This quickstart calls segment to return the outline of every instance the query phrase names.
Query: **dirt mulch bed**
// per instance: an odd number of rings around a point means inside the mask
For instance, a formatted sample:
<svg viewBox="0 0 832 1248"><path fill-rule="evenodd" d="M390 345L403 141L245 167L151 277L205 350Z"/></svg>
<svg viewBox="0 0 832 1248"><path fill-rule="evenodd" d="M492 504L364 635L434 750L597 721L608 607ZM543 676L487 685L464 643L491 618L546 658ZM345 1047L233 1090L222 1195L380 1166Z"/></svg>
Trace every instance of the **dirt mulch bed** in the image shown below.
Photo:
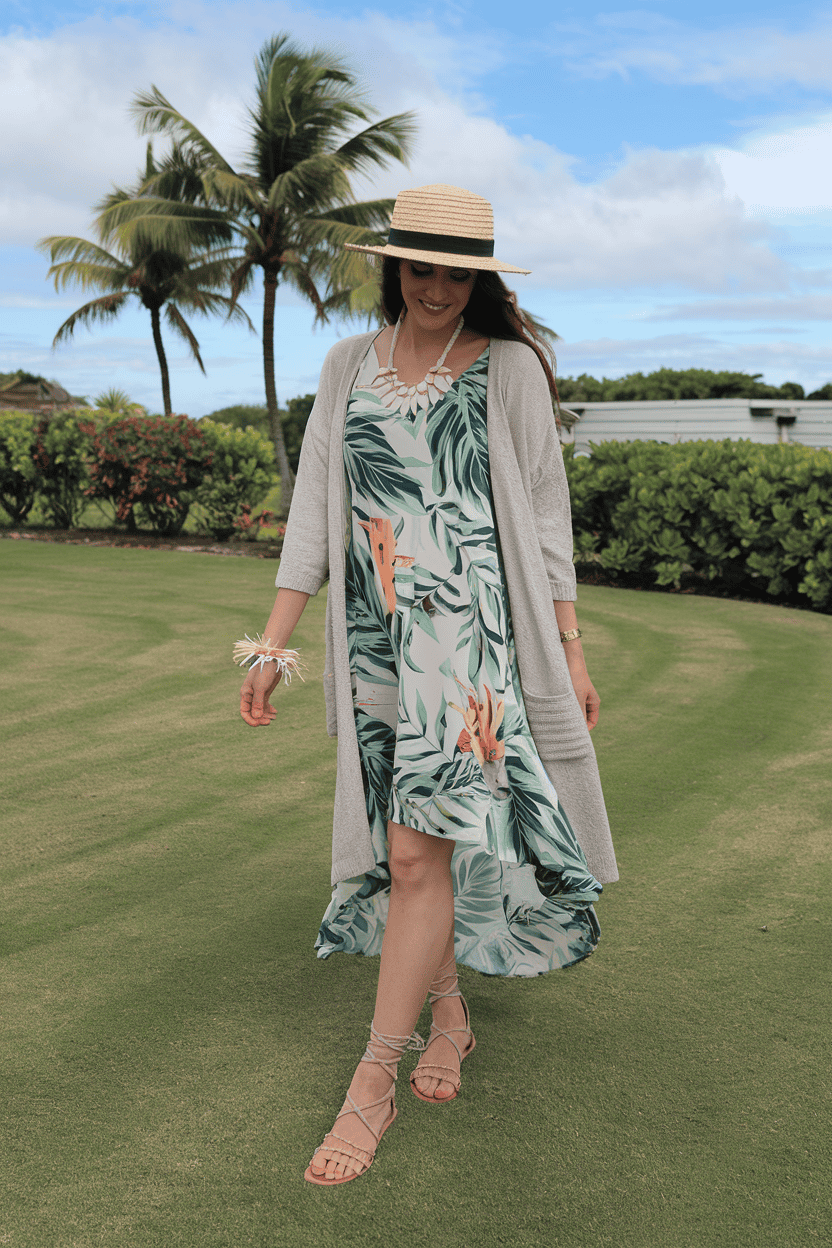
<svg viewBox="0 0 832 1248"><path fill-rule="evenodd" d="M220 544L213 537L190 534L182 534L174 538L161 536L151 533L128 534L119 530L91 529L58 530L46 529L0 529L0 538L8 540L23 540L65 544L150 550L168 550L243 557L270 558L279 558L282 550L282 540L249 542L239 540Z"/></svg>

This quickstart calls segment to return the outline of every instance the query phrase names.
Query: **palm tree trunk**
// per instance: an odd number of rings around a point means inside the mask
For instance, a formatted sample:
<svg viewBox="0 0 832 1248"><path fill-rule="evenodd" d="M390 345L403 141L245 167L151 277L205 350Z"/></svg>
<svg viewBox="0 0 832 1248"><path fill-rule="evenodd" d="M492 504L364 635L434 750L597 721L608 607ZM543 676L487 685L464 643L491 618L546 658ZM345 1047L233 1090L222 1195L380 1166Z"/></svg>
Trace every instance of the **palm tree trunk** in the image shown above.
<svg viewBox="0 0 832 1248"><path fill-rule="evenodd" d="M161 373L164 414L169 417L172 413L168 366L161 336L159 307L150 307L153 338Z"/></svg>
<svg viewBox="0 0 832 1248"><path fill-rule="evenodd" d="M270 432L274 447L281 488L279 514L281 519L286 520L292 498L295 479L288 460L277 401L274 362L274 314L277 284L277 271L266 268L264 274L263 334L262 332L265 388Z"/></svg>

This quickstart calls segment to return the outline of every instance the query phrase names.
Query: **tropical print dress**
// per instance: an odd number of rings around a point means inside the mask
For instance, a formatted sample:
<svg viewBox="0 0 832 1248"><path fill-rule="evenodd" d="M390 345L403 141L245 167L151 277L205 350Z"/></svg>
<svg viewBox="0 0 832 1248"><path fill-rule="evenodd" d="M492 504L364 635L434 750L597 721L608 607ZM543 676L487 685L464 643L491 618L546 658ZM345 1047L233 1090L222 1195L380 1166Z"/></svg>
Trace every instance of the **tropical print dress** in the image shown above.
<svg viewBox="0 0 832 1248"><path fill-rule="evenodd" d="M452 869L455 892L456 959L486 974L531 976L574 963L592 952L600 935L593 905L600 893L534 745L525 714L492 509L486 423L487 350L426 410L391 411L369 387L379 370L372 344L350 397L344 435L347 621L356 727L376 863L374 870L336 885L316 942L319 958L337 951L380 953L389 897L386 828L388 820L455 842Z"/></svg>

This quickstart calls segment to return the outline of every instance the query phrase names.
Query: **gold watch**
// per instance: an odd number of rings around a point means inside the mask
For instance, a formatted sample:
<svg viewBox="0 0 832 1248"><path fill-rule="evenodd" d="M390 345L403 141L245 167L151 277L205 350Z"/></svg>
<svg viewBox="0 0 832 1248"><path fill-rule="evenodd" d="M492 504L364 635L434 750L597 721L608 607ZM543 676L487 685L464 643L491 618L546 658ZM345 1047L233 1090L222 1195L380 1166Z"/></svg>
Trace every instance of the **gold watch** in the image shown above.
<svg viewBox="0 0 832 1248"><path fill-rule="evenodd" d="M580 629L576 628L568 631L560 631L560 641L563 643L577 639L581 637L582 633Z"/></svg>

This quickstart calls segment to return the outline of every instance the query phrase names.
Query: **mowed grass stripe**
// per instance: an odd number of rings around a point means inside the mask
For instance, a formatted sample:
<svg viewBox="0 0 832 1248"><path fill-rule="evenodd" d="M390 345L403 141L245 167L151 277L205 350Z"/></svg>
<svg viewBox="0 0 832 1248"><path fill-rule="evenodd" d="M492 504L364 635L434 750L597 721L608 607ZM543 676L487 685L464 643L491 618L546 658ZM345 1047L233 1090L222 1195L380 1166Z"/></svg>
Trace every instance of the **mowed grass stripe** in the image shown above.
<svg viewBox="0 0 832 1248"><path fill-rule="evenodd" d="M832 766L832 619L753 604L582 588L579 605L591 671L604 699L596 740L623 875L599 905L604 938L596 955L572 971L529 982L462 974L478 1039L459 1100L439 1111L415 1101L401 1080L398 1117L368 1178L333 1192L308 1188L300 1178L309 1153L329 1126L372 1016L376 963L355 957L316 962L311 946L327 896L334 748L322 725L323 597L312 601L299 631L311 678L279 692L279 722L254 733L234 716L239 677L229 663L231 641L267 618L275 564L186 554L3 543L3 886L2 891L5 1191L0 1198L0 1242L43 1248L48 1245L422 1245L735 1246L827 1242L832 1168L829 1130Z"/></svg>

